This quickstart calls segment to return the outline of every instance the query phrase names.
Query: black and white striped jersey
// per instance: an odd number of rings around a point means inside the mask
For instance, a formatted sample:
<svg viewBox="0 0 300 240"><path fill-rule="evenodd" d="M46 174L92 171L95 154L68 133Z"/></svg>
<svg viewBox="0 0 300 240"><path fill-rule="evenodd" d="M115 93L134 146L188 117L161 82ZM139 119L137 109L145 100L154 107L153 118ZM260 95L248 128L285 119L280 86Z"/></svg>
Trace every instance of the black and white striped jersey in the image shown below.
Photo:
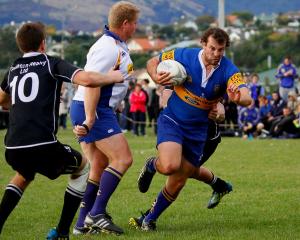
<svg viewBox="0 0 300 240"><path fill-rule="evenodd" d="M72 82L74 75L81 70L63 60L40 53L33 52L25 54L23 57L17 59L6 74L1 85L2 90L10 95L12 105L10 109L9 120L9 126L5 138L5 144L8 149L32 147L56 142L57 124L60 99L60 94L62 82Z"/></svg>

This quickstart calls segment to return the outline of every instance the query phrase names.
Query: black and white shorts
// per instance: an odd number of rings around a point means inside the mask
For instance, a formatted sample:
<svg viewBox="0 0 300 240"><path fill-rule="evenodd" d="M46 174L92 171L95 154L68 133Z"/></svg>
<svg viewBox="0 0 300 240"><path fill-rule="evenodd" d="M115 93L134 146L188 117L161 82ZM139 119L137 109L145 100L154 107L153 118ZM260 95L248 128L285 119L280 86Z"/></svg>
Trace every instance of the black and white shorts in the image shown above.
<svg viewBox="0 0 300 240"><path fill-rule="evenodd" d="M22 175L25 179L30 181L34 179L36 173L39 173L51 179L55 179L62 174L70 174L76 172L80 166L82 161L82 155L77 151L72 148L68 145L65 145L57 141L56 143L27 148L11 149L6 149L5 154L6 160L11 167L16 171Z"/></svg>
<svg viewBox="0 0 300 240"><path fill-rule="evenodd" d="M221 141L221 137L219 134L217 137L210 139L206 140L203 151L203 155L201 159L201 163L204 164L211 156L215 151L218 145Z"/></svg>

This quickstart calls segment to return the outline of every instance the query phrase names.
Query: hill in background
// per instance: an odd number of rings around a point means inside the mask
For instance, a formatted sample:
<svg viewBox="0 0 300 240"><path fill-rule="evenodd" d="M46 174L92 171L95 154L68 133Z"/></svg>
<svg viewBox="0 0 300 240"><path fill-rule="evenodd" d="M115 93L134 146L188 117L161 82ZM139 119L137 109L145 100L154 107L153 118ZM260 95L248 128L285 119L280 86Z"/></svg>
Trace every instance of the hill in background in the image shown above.
<svg viewBox="0 0 300 240"><path fill-rule="evenodd" d="M0 24L2 25L12 21L19 22L30 20L33 21L42 21L48 24L53 24L59 29L65 28L71 30L76 30L93 31L102 27L106 22L107 14L110 7L116 1L110 0L18 0L0 0ZM218 0L175 0L171 1L161 0L132 0L141 8L141 13L140 24L152 24L156 23L161 24L169 24L179 19L183 15L193 18L206 14L217 16ZM237 11L247 11L256 14L264 13L268 14L273 12L276 13L291 11L300 11L300 0L291 0L287 1L283 0L252 0L250 4L248 0L225 0L225 10L227 14Z"/></svg>

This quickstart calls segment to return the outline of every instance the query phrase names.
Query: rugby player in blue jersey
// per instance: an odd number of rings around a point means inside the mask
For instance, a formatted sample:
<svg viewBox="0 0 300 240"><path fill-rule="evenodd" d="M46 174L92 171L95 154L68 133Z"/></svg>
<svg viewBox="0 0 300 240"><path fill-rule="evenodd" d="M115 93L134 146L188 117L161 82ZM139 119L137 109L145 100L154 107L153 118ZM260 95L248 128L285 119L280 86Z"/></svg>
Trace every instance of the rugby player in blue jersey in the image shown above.
<svg viewBox="0 0 300 240"><path fill-rule="evenodd" d="M174 202L189 177L193 175L203 163L203 150L207 136L208 122L208 114L220 100L223 95L227 92L230 100L241 106L248 106L251 102L251 98L248 90L237 67L228 60L224 55L224 50L230 45L228 33L219 28L211 28L204 32L201 41L203 48L189 48L177 49L163 53L158 57L154 57L149 60L147 64L147 69L150 76L156 83L164 85L172 85L172 80L169 73L156 71L159 62L168 59L173 59L179 62L184 66L191 81L186 81L181 85L175 86L172 94L168 101L167 107L162 111L158 120L158 130L157 141L158 157L147 161L141 173L139 181L148 185L156 171L168 177L166 183L154 202L150 210L142 218L141 229L145 231L155 230L158 217Z"/></svg>
<svg viewBox="0 0 300 240"><path fill-rule="evenodd" d="M202 160L202 164L206 162L215 151L218 145L221 141L220 129L219 128L218 123L224 121L225 117L225 110L223 104L219 102L215 107L210 110L208 116L209 120L208 127L207 138L204 146ZM222 179L216 176L208 169L200 165L200 168L191 175L190 178L193 178L203 182L211 186L213 190L213 193L208 203L207 208L211 209L217 206L221 200L224 195L232 191L232 187L231 184L226 182ZM151 181L154 174L146 171L142 170L142 173L138 180L138 186L139 190L143 193L147 192L150 186ZM167 102L172 93L174 87L165 87L162 93L162 105L164 108L167 106ZM131 218L130 225L135 226L139 224L137 218ZM151 158L157 158L155 157L151 157L146 161L151 161Z"/></svg>

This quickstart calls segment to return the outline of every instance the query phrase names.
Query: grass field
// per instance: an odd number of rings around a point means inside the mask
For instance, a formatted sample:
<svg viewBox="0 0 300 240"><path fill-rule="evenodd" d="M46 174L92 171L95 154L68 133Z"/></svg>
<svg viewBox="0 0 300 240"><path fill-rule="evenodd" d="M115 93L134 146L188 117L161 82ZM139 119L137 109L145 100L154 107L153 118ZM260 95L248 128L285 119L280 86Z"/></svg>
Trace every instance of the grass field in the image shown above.
<svg viewBox="0 0 300 240"><path fill-rule="evenodd" d="M139 215L140 211L147 209L150 205L163 185L165 178L159 175L156 176L148 193L142 194L138 192L136 182L139 171L143 164L146 157L155 154L155 137L151 134L147 137L133 137L129 132L127 136L134 156L134 163L123 179L119 187L111 199L108 210L113 217L115 222L125 229L125 234L119 237L108 235L72 237L70 239L142 239L178 239L182 240L203 239L300 239L300 140L258 140L246 141L236 138L224 138L217 151L206 165L217 175L230 181L234 187L234 191L223 199L219 206L212 210L207 209L206 205L211 193L210 187L194 180L189 181L175 203L162 215L157 223L158 231L154 233L145 233L128 228L128 217ZM42 176L37 176L33 184L28 188L19 204L5 224L0 240L21 240L44 239L49 228L55 226L58 220L63 200L63 196L68 177L64 176L57 180L51 181ZM1 198L5 187L13 173L4 160L4 148L2 143L0 158L0 192ZM63 142L79 148L71 131L71 129L59 134L59 139ZM0 135L2 140L5 132L1 131Z"/></svg>

